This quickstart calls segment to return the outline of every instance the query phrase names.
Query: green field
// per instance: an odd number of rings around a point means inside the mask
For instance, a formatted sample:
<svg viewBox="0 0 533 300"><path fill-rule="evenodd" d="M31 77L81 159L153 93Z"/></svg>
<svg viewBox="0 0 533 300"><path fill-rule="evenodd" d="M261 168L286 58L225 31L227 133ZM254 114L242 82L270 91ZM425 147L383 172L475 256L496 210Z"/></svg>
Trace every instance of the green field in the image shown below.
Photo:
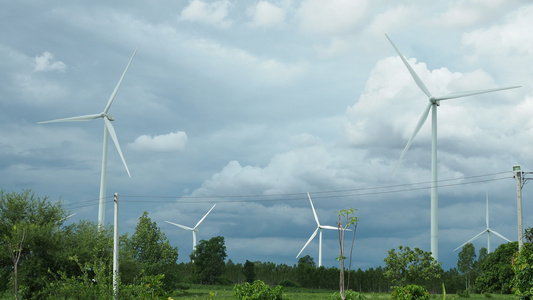
<svg viewBox="0 0 533 300"><path fill-rule="evenodd" d="M197 299L233 299L233 286L211 286L193 285L191 288L179 294L172 296L172 299L176 300ZM284 288L284 295L293 300L313 300L324 299L329 300L331 296L335 291L333 290L320 290L300 288ZM481 300L514 300L519 298L513 295L505 295L495 294L487 295L471 294L470 298L460 298L454 294L447 294L446 299L452 300L450 299ZM367 300L375 299L390 299L390 294L386 293L364 293ZM442 299L442 295L431 295L431 299ZM215 296L214 298L210 298L210 293Z"/></svg>

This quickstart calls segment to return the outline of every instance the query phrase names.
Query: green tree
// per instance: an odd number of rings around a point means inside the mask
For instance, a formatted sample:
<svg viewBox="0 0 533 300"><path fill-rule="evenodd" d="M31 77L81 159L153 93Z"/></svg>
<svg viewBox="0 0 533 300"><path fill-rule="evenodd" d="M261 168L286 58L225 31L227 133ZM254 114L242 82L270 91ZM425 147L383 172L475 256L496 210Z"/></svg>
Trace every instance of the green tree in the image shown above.
<svg viewBox="0 0 533 300"><path fill-rule="evenodd" d="M488 254L481 265L481 275L476 280L475 284L477 291L483 293L487 292L491 293L498 292L507 294L511 292L511 281L514 275L512 268L512 258L514 254L518 249L518 242L509 242L511 243L502 244L493 252Z"/></svg>
<svg viewBox="0 0 533 300"><path fill-rule="evenodd" d="M191 260L194 261L195 273L197 279L199 283L208 284L214 284L218 278L225 271L225 258L227 257L224 237L218 236L210 239L209 241L201 240L197 246L195 251L191 254Z"/></svg>
<svg viewBox="0 0 533 300"><path fill-rule="evenodd" d="M465 279L465 288L467 291L470 285L470 281L474 267L475 260L476 256L475 249L474 245L471 243L467 243L459 253L458 258L457 266L460 272L464 275Z"/></svg>
<svg viewBox="0 0 533 300"><path fill-rule="evenodd" d="M426 252L418 248L412 250L408 247L404 247L400 245L398 248L399 252L396 252L394 248L388 251L388 257L384 259L386 266L384 275L391 280L391 283L395 286L403 286L410 284L427 285L432 280L440 278L443 271L440 263L434 260L430 252Z"/></svg>
<svg viewBox="0 0 533 300"><path fill-rule="evenodd" d="M340 253L338 259L340 263L339 288L339 293L342 300L346 299L346 295L345 290L349 290L350 277L350 273L352 258L353 248L357 226L358 218L354 215L356 210L352 208L339 211L338 216L337 224L339 237ZM346 283L344 276L345 274L345 265L344 263L346 258L345 253L345 234L348 229L353 226L353 233L349 255L348 274L348 278Z"/></svg>
<svg viewBox="0 0 533 300"><path fill-rule="evenodd" d="M244 265L243 272L246 279L246 282L251 283L253 283L255 280L255 276L256 278L254 267L254 263L249 261L247 259Z"/></svg>
<svg viewBox="0 0 533 300"><path fill-rule="evenodd" d="M122 237L123 253L122 264L123 270L125 276L124 281L128 284L132 279L140 277L141 273L145 275L152 275L165 274L163 281L166 289L173 289L178 282L177 273L177 267L178 251L177 247L172 247L166 236L155 223L148 217L148 213L145 211L140 218L134 233L129 239L127 235ZM124 271L130 271L129 276Z"/></svg>
<svg viewBox="0 0 533 300"><path fill-rule="evenodd" d="M533 243L533 227L530 227L525 230L525 232L524 237L526 242L529 243Z"/></svg>
<svg viewBox="0 0 533 300"><path fill-rule="evenodd" d="M529 300L533 298L533 244L528 242L524 244L524 246L521 251L515 254L514 261L512 268L513 268L514 276L512 281L512 285L514 293L522 299Z"/></svg>
<svg viewBox="0 0 533 300"><path fill-rule="evenodd" d="M60 227L66 214L59 202L53 203L46 198L40 198L29 190L25 190L20 193L8 193L0 189L0 254L1 283L12 283L14 293L19 297L29 298L41 291L51 277L47 270L57 270L65 259L58 255L62 247L60 235ZM17 290L24 286L24 292ZM16 277L13 273L16 265ZM7 285L2 288L7 288Z"/></svg>

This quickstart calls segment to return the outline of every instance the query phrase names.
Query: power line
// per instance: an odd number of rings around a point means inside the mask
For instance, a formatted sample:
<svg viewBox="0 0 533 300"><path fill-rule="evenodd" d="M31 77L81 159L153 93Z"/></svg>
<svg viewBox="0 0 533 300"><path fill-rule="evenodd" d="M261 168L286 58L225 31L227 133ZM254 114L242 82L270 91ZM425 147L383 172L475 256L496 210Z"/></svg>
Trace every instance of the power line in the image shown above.
<svg viewBox="0 0 533 300"><path fill-rule="evenodd" d="M232 203L255 202L278 202L299 201L308 199L305 191L300 193L282 193L266 195L261 194L243 195L223 195L201 196L175 196L131 195L120 196L124 202L135 203L177 203L176 200L180 199L179 203ZM311 192L316 200L323 199L364 197L367 196L400 193L422 190L430 188L431 181L412 183L361 188L323 191L317 191ZM508 171L466 177L441 180L439 182L439 188L444 188L458 186L484 183L503 180L513 178ZM98 205L98 199L93 199L67 204L71 209L80 208ZM506 174L508 175L495 178L480 179L480 178ZM111 202L110 197L106 197L106 202ZM158 199L173 199L171 200L156 200ZM147 199L145 200L134 200L136 199Z"/></svg>

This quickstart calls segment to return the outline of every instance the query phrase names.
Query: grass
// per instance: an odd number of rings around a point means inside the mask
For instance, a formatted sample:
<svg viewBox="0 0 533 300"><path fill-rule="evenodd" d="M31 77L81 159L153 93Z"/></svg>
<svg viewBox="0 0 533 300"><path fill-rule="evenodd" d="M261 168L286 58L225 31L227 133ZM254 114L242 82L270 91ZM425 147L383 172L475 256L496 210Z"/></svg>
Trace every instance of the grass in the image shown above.
<svg viewBox="0 0 533 300"><path fill-rule="evenodd" d="M187 300L192 299L196 300L203 299L233 299L233 286L216 286L193 285L191 288L183 292L172 296L172 299L177 300ZM284 295L293 300L329 300L335 290L321 290L301 288L284 288ZM470 298L461 298L454 294L446 294L446 300L515 300L519 298L514 295L506 295L494 294L488 295L474 294L470 294ZM378 299L390 299L390 293L365 293L364 295L367 300ZM431 295L431 299L438 300L442 299L442 295ZM210 298L210 293L214 294L214 298Z"/></svg>

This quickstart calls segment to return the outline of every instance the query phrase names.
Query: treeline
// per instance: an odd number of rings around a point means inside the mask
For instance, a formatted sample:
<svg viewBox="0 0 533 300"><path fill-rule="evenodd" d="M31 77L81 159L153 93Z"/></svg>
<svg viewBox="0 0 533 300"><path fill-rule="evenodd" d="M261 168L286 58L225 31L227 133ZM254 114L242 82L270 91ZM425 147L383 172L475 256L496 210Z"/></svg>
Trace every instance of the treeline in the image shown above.
<svg viewBox="0 0 533 300"><path fill-rule="evenodd" d="M68 298L75 294L81 299L112 299L114 291L112 281L113 236L111 227L100 228L94 223L83 221L73 224L63 225L68 213L57 203L51 203L45 198L39 198L29 191L18 193L6 193L0 190L0 295L15 295L16 299L31 299ZM148 296L164 299L188 288L193 284L217 284L230 285L260 280L271 286L280 286L338 290L339 286L339 269L335 267L318 267L310 256L303 257L293 266L268 262L256 262L234 263L231 259L227 260L224 238L220 236L200 241L190 258L191 262L177 264L178 248L170 245L169 240L145 211L141 216L133 234L120 236L119 294L125 299L144 299ZM483 247L477 256L473 244L467 244L459 254L458 267L444 271L428 252L401 246L397 249L391 249L383 267L346 271L343 276L349 284L349 289L365 293L377 293L390 292L392 286L403 286L413 284L425 286L431 293L442 293L443 283L447 293L455 293L466 297L469 293L505 293L518 292L525 296L532 296L530 278L533 278L533 228L526 231L526 243L521 253L517 254L517 242L502 244L491 254Z"/></svg>

